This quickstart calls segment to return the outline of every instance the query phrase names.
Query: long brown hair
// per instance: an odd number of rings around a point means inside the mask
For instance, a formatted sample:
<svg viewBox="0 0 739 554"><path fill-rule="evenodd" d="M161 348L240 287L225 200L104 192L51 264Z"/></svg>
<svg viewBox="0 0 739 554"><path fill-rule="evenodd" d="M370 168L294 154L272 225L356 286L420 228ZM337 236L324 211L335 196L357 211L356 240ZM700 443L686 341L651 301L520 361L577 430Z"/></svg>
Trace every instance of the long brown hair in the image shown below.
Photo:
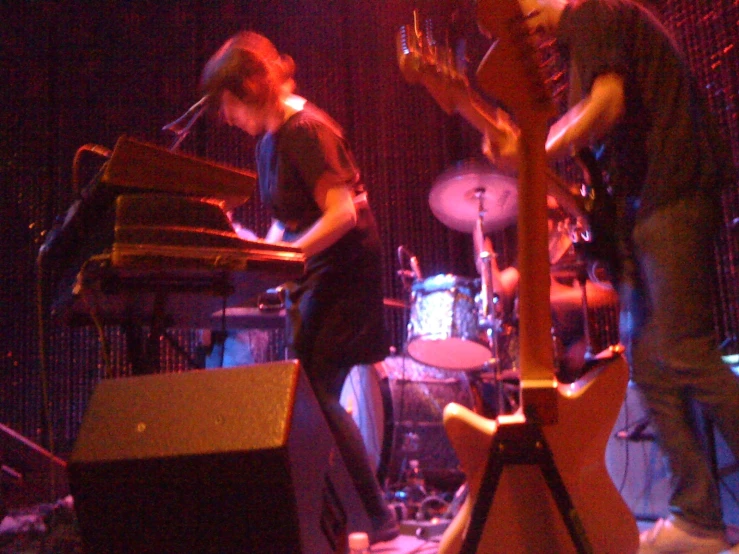
<svg viewBox="0 0 739 554"><path fill-rule="evenodd" d="M201 93L208 96L214 105L219 105L222 94L226 89L246 103L261 106L285 94L291 93L295 86L294 78L295 64L290 55L280 54L272 42L260 34L248 30L235 35L225 42L206 64L201 75L200 88Z"/></svg>

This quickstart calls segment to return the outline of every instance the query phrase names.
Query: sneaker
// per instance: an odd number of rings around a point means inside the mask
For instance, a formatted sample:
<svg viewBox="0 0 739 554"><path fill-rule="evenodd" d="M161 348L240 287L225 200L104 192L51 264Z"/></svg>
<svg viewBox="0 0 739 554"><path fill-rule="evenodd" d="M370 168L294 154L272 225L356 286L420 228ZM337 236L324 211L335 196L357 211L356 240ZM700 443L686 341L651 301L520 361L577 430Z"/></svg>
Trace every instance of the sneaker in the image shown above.
<svg viewBox="0 0 739 554"><path fill-rule="evenodd" d="M691 524L682 519L674 516L668 519L659 519L652 528L640 533L640 546L636 554L718 554L730 549L730 546L726 540L723 531L707 530Z"/></svg>
<svg viewBox="0 0 739 554"><path fill-rule="evenodd" d="M399 525L394 510L388 510L387 515L381 522L372 517L373 529L370 533L368 533L370 544L373 545L380 542L384 542L392 540L398 537L400 533Z"/></svg>

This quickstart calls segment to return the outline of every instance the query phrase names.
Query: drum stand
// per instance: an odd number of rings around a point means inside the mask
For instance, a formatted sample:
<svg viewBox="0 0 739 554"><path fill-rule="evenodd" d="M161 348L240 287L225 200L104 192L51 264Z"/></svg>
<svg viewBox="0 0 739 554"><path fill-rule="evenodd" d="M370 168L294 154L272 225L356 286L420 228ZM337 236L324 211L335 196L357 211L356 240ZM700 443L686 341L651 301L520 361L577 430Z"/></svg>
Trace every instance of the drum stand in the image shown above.
<svg viewBox="0 0 739 554"><path fill-rule="evenodd" d="M576 273L576 278L580 288L582 301L581 305L583 321L583 337L585 341L586 348L583 359L584 367L590 362L594 360L595 356L593 349L590 328L589 311L587 295L587 278L588 280L587 270L584 262L578 261Z"/></svg>
<svg viewBox="0 0 739 554"><path fill-rule="evenodd" d="M493 265L494 253L485 248L484 230L485 208L485 189L478 189L475 194L478 201L478 215L473 232L473 247L477 257L476 264L481 276L481 312L478 319L479 329L484 330L491 356L479 373L471 375L481 385L485 384L483 374L489 373L492 365L495 388L496 404L494 412L496 416L506 412L505 396L503 392L504 384L498 340L499 323L497 318L496 307L498 297L495 291ZM477 411L482 415L490 415L483 398L478 398Z"/></svg>

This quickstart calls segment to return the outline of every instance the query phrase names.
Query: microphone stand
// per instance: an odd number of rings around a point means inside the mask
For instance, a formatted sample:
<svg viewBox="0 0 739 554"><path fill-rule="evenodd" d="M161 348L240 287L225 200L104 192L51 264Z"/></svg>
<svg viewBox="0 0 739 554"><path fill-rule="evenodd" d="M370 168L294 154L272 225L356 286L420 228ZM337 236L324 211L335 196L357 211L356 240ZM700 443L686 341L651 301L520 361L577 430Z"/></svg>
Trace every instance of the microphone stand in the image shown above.
<svg viewBox="0 0 739 554"><path fill-rule="evenodd" d="M188 136L190 131L193 126L205 111L207 105L208 95L205 95L197 102L190 107L184 114L174 121L162 127L162 131L172 131L175 135L175 140L168 150L173 152L177 150L184 139Z"/></svg>

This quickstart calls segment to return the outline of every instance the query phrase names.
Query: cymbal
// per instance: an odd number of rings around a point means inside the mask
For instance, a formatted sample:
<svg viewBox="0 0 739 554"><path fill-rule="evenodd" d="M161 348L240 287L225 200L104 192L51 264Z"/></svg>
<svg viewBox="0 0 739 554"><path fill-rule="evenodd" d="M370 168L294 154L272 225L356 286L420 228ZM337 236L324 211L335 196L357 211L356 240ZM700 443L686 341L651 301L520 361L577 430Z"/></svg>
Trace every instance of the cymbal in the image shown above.
<svg viewBox="0 0 739 554"><path fill-rule="evenodd" d="M483 232L489 232L501 229L516 222L518 194L516 179L498 172L479 162L464 162L443 172L434 182L429 195L429 204L432 212L439 221L452 229L467 233L472 233L479 217L481 200L485 212L483 220Z"/></svg>

